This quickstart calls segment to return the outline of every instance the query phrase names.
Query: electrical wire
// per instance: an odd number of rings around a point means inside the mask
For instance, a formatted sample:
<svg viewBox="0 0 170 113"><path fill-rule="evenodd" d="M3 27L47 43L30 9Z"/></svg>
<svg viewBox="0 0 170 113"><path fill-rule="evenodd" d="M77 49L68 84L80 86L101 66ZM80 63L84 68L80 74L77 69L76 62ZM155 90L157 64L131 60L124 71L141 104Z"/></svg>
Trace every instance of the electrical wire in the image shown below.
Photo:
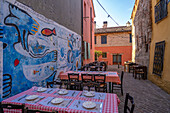
<svg viewBox="0 0 170 113"><path fill-rule="evenodd" d="M111 16L105 9L98 0L96 0L98 3L107 14L109 18L110 17L119 27L119 25Z"/></svg>

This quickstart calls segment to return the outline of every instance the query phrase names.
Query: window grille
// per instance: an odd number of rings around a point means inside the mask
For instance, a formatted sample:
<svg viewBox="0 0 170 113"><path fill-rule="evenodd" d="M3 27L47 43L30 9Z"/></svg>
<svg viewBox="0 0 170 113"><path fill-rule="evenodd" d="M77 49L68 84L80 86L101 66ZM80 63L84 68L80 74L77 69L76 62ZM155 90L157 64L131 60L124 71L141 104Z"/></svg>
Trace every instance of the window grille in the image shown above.
<svg viewBox="0 0 170 113"><path fill-rule="evenodd" d="M155 6L155 23L157 23L167 16L167 0L160 0Z"/></svg>
<svg viewBox="0 0 170 113"><path fill-rule="evenodd" d="M153 65L153 74L155 74L161 76L162 74L163 69L164 57L165 45L165 41L160 42L156 43L155 48L154 60Z"/></svg>

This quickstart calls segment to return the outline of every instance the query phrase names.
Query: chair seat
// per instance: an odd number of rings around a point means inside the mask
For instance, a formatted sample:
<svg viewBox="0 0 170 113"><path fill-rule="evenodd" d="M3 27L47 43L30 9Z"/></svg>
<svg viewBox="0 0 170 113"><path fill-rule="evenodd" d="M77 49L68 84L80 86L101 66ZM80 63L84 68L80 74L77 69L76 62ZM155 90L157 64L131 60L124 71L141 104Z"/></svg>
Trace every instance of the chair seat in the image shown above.
<svg viewBox="0 0 170 113"><path fill-rule="evenodd" d="M117 83L119 82L112 82L112 84L117 85L121 85L121 82Z"/></svg>
<svg viewBox="0 0 170 113"><path fill-rule="evenodd" d="M70 85L74 85L76 84L72 82L71 84L70 82Z"/></svg>
<svg viewBox="0 0 170 113"><path fill-rule="evenodd" d="M144 74L144 72L143 71L140 71L136 72L136 74Z"/></svg>
<svg viewBox="0 0 170 113"><path fill-rule="evenodd" d="M103 83L99 85L101 86L99 87L104 87L108 84L105 83Z"/></svg>

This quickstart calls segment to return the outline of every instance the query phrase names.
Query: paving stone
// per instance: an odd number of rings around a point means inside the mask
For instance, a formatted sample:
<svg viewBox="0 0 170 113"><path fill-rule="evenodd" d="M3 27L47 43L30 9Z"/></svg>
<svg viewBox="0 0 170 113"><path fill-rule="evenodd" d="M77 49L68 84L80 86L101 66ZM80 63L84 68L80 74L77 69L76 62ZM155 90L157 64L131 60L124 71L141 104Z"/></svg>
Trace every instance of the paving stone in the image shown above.
<svg viewBox="0 0 170 113"><path fill-rule="evenodd" d="M125 72L124 75L123 83L123 87L124 95L122 96L120 92L121 91L114 91L118 96L121 102L120 101L119 108L119 113L123 113L124 108L124 104L125 98L126 93L128 93L132 96L134 97L135 106L134 113L170 113L170 95L166 92L151 82L152 81L139 79L134 79L132 73ZM124 70L122 65L118 70L118 66L108 66L108 71L116 71L119 73L121 73L122 70Z"/></svg>

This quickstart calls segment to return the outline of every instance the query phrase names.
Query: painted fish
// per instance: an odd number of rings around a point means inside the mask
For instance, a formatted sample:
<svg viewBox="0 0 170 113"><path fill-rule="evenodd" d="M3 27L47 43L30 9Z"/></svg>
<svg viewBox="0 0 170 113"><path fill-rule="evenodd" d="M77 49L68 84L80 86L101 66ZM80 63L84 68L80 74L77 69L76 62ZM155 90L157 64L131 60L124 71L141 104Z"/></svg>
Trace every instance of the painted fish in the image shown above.
<svg viewBox="0 0 170 113"><path fill-rule="evenodd" d="M52 30L48 28L43 28L45 29L42 29L41 33L43 34L41 35L47 36L56 35L55 27L53 30Z"/></svg>
<svg viewBox="0 0 170 113"><path fill-rule="evenodd" d="M39 72L40 71L33 70L33 74L35 74Z"/></svg>

